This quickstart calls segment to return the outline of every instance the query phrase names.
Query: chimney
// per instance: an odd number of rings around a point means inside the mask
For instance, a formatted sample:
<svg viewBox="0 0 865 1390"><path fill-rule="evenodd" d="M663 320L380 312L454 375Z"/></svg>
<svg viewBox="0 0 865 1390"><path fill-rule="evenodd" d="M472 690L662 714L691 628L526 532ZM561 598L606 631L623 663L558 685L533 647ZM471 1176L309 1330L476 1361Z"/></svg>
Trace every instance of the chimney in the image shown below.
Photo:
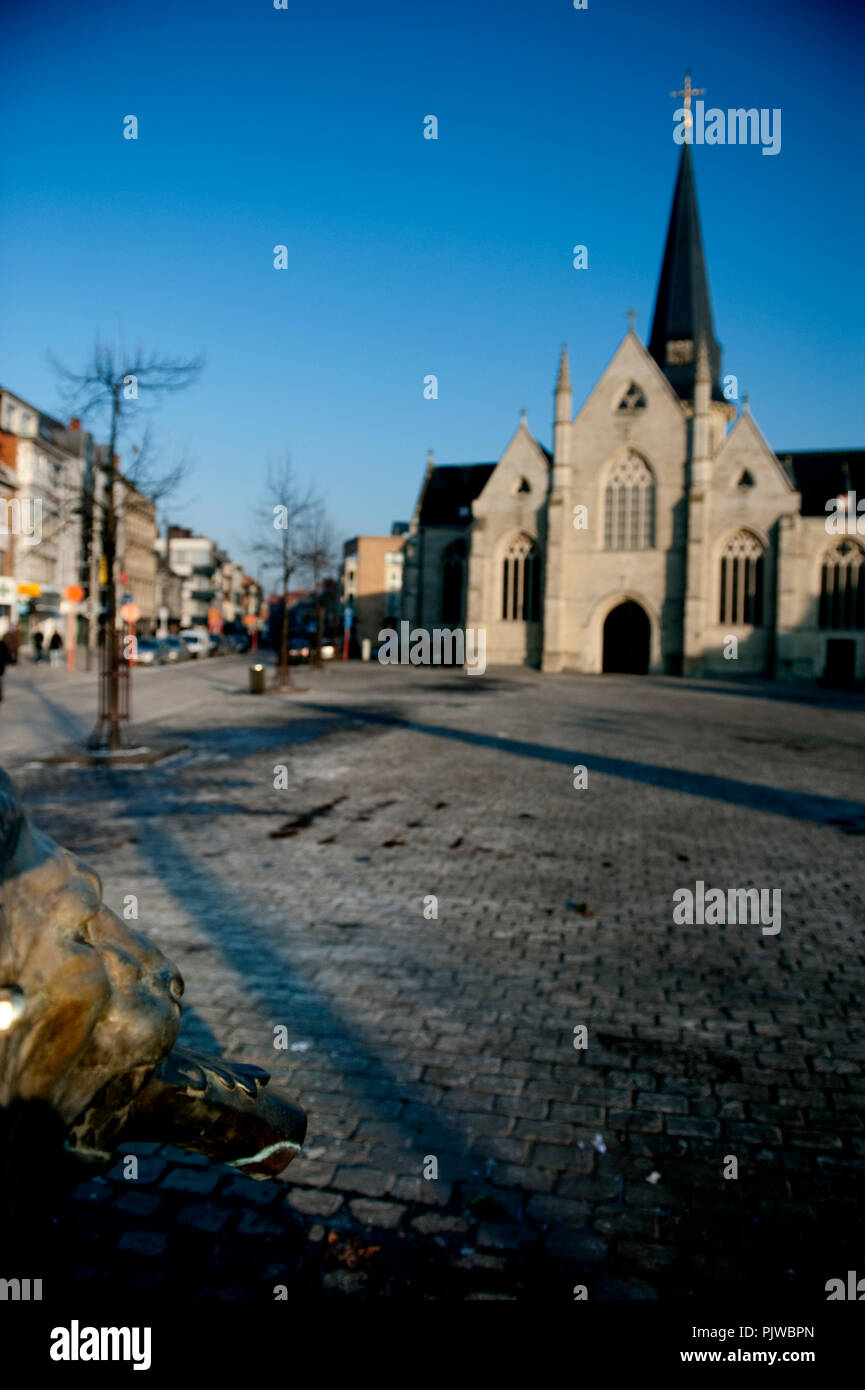
<svg viewBox="0 0 865 1390"><path fill-rule="evenodd" d="M72 417L69 422L69 430L73 432L79 432L81 428L81 420L77 417Z"/></svg>

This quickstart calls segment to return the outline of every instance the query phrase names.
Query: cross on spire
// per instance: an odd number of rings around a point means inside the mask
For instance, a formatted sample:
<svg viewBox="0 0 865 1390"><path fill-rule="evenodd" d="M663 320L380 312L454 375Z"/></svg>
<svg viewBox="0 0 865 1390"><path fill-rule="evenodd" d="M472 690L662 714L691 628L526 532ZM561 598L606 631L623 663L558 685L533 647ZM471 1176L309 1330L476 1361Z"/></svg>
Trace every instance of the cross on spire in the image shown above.
<svg viewBox="0 0 865 1390"><path fill-rule="evenodd" d="M626 314L629 324L629 333L634 333L634 322L636 317L637 311L633 309L629 309Z"/></svg>
<svg viewBox="0 0 865 1390"><path fill-rule="evenodd" d="M692 122L691 111L691 100L692 96L704 95L706 89L696 89L691 86L690 72L687 72L684 81L684 88L680 91L674 91L669 94L674 98L682 97L685 114L685 128L689 128Z"/></svg>

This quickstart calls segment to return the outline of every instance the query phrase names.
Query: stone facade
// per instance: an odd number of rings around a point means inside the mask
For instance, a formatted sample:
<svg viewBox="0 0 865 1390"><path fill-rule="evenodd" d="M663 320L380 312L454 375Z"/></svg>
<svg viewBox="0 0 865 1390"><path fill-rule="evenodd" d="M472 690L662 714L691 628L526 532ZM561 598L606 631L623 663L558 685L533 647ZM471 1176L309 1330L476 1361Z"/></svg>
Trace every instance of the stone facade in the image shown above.
<svg viewBox="0 0 865 1390"><path fill-rule="evenodd" d="M855 495L865 498L865 450L775 456L746 407L737 413L735 378L721 378L720 349L714 337L688 146L683 148L649 348L629 329L591 394L574 417L567 351L563 351L556 388L552 455L529 431L524 417L498 463L435 468L430 459L406 543L403 614L419 627L460 626L486 630L487 663L541 665L544 670L598 673L607 670L690 675L765 675L792 678L865 679L865 515L856 534ZM852 508L843 535L833 534L827 514L835 498L847 494Z"/></svg>

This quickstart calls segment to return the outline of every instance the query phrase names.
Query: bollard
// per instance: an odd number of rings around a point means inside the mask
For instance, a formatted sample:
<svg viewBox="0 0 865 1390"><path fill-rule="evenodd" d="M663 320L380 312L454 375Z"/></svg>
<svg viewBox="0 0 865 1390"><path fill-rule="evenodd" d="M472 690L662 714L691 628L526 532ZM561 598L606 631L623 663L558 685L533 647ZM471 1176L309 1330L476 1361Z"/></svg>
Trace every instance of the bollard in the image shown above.
<svg viewBox="0 0 865 1390"><path fill-rule="evenodd" d="M372 644L371 639L365 637L362 641L362 660L367 663L371 657Z"/></svg>
<svg viewBox="0 0 865 1390"><path fill-rule="evenodd" d="M249 668L249 694L259 694L264 693L265 687L265 671L263 665L257 664Z"/></svg>

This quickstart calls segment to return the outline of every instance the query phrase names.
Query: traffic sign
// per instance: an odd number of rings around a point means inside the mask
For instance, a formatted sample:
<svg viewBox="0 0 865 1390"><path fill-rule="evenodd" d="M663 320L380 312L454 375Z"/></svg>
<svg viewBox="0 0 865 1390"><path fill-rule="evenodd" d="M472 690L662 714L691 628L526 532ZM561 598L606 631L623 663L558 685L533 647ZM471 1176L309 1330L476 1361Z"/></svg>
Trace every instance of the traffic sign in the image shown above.
<svg viewBox="0 0 865 1390"><path fill-rule="evenodd" d="M140 618L140 610L137 605L130 601L123 604L120 610L121 618L132 627Z"/></svg>
<svg viewBox="0 0 865 1390"><path fill-rule="evenodd" d="M83 600L84 596L84 590L82 586L74 584L66 587L64 591L64 598L70 602L77 603Z"/></svg>

